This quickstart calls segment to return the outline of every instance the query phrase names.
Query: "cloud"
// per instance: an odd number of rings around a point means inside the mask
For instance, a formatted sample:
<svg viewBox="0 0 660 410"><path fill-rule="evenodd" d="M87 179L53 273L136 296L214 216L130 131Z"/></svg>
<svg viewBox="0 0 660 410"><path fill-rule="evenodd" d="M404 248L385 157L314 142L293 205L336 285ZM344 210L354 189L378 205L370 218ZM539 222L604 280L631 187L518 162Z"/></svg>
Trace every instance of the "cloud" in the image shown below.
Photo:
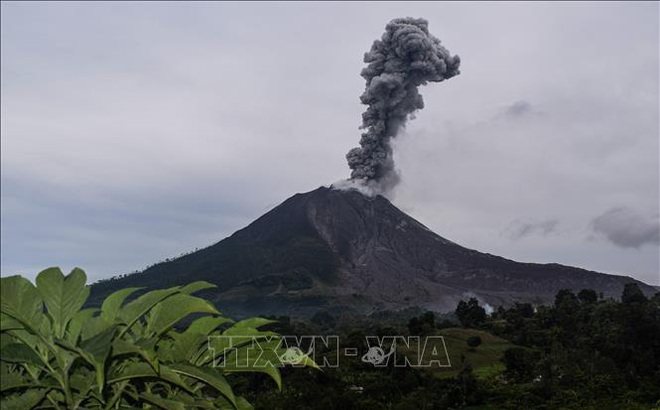
<svg viewBox="0 0 660 410"><path fill-rule="evenodd" d="M523 222L516 219L508 226L504 233L508 237L513 240L517 240L532 235L540 235L544 237L557 232L557 228L559 224L559 221L555 219L551 219L538 222Z"/></svg>
<svg viewBox="0 0 660 410"><path fill-rule="evenodd" d="M520 100L515 102L508 106L505 110L505 116L511 118L518 118L528 114L532 112L532 105L528 101Z"/></svg>
<svg viewBox="0 0 660 410"><path fill-rule="evenodd" d="M609 210L592 220L590 226L593 231L598 235L603 237L617 246L625 248L638 248L645 245L656 245L660 244L660 222L658 214L651 216L642 215L627 207L617 207Z"/></svg>

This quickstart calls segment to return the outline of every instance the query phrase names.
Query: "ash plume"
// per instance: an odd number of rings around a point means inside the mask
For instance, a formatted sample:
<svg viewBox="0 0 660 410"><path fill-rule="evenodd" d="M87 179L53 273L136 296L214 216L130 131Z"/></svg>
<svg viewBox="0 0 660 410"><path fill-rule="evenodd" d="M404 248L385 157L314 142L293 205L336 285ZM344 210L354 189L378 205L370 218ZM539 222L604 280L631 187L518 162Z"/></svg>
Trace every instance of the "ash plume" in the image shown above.
<svg viewBox="0 0 660 410"><path fill-rule="evenodd" d="M399 18L389 22L381 39L374 42L370 51L364 54L364 62L368 64L360 74L366 81L366 88L359 100L369 108L362 114L363 122L360 128L367 130L361 136L360 147L353 148L346 156L351 172L350 179L377 191L386 192L398 182L399 178L394 166L391 141L415 111L424 108L423 99L417 88L430 82L439 82L459 74L460 57L450 55L449 51L442 46L440 40L428 33L428 21L423 19Z"/></svg>

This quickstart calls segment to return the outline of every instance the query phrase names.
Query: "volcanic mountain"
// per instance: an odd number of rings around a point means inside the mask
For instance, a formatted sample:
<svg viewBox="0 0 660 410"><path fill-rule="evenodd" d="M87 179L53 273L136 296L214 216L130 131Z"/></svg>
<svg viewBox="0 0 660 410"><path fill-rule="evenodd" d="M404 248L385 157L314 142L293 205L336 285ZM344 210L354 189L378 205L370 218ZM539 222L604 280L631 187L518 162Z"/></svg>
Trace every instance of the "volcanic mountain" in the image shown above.
<svg viewBox="0 0 660 410"><path fill-rule="evenodd" d="M636 282L645 293L654 294L653 288L629 277L611 275L555 264L521 263L463 247L436 234L397 208L383 196L369 197L355 190L339 190L322 187L313 191L291 197L243 229L213 245L173 260L157 264L142 272L97 283L92 288L92 300L97 301L115 289L131 286L158 288L205 280L219 285L204 295L225 312L234 316L267 314L310 315L319 310L369 312L388 309L395 310L416 306L437 311L453 310L459 300L474 297L493 306L508 305L515 301L549 303L559 289L593 289L605 296L619 297L625 283Z"/></svg>

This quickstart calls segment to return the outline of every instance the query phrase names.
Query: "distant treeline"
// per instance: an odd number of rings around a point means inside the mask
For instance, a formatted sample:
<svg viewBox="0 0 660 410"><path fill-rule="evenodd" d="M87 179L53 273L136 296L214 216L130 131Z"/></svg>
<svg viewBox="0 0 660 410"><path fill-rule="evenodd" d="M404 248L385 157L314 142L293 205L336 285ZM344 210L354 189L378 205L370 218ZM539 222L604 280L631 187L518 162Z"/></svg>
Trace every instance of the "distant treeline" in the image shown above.
<svg viewBox="0 0 660 410"><path fill-rule="evenodd" d="M509 308L499 308L489 317L475 299L459 303L454 314L439 317L431 312L421 312L404 321L398 312L381 313L376 317L322 313L307 321L295 321L282 316L273 328L284 334L337 334L341 336L341 351L347 347L364 349L364 335L446 335L454 367L448 373L412 367L375 368L355 358L343 358L341 367L325 369L321 372L308 370L289 372L281 392L271 390L265 379L257 376L245 377L239 387L259 409L380 409L437 409L460 408L485 409L648 409L660 408L660 292L648 299L635 284L627 284L619 300L604 299L591 289L575 293L567 289L559 291L552 306L535 306L520 302ZM464 345L457 349L457 339Z"/></svg>
<svg viewBox="0 0 660 410"><path fill-rule="evenodd" d="M120 274L107 278L100 279L92 283L93 285L100 284L106 284L122 279L126 278L133 275L139 274L149 269L161 264L170 262L180 258L184 257L200 250L200 248L196 248L192 251L184 252L179 255L180 256L165 259L154 263L145 267L144 269L140 270L135 270L132 272L125 274Z"/></svg>

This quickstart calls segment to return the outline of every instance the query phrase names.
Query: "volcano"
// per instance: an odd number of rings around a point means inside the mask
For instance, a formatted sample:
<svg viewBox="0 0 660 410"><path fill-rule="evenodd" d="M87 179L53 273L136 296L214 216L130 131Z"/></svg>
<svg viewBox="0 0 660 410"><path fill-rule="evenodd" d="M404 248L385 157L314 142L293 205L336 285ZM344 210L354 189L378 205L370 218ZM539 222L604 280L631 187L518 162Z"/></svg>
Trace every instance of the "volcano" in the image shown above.
<svg viewBox="0 0 660 410"><path fill-rule="evenodd" d="M610 275L557 264L522 263L466 248L440 236L397 208L383 196L368 197L355 190L343 190L321 187L313 191L294 195L246 227L213 245L173 260L157 264L141 272L101 282L92 286L92 301L99 302L109 293L119 288L134 286L159 288L203 280L219 285L202 296L213 301L222 311L235 317L270 314L284 314L292 316L309 316L320 310L367 313L416 307L442 312L454 309L459 300L473 297L492 306L509 305L515 302L550 303L559 289L593 289L607 297L619 297L626 283L634 282L646 293L653 294L655 289L630 277Z"/></svg>

